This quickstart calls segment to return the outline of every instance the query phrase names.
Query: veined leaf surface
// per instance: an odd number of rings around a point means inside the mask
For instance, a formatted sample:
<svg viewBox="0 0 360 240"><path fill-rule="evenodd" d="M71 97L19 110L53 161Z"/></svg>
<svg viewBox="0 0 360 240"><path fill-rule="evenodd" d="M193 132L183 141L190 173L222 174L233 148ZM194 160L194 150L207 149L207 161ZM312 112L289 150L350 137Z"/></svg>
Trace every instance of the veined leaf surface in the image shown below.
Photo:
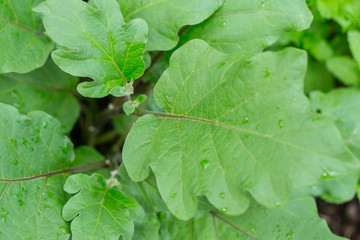
<svg viewBox="0 0 360 240"><path fill-rule="evenodd" d="M77 240L102 239L106 240L118 239L121 234L128 240L132 239L134 229L134 225L130 214L132 213L135 217L143 217L143 211L139 204L134 200L127 197L118 190L114 188L107 187L104 177L98 174L94 174L90 176L83 174L77 174L69 177L66 182L64 188L66 192L74 195L66 204L63 209L63 214L64 220L71 221L72 238Z"/></svg>
<svg viewBox="0 0 360 240"><path fill-rule="evenodd" d="M89 4L79 0L48 0L34 9L35 11L41 13L46 30L48 34L61 48L52 53L53 60L62 70L76 76L89 77L95 80L91 82L84 82L78 85L78 91L83 95L89 97L102 97L107 96L114 87L124 86L127 81L132 81L143 74L145 66L143 60L143 56L147 39L147 25L144 20L138 19L132 20L129 24L125 23L118 4L115 0L94 0Z"/></svg>
<svg viewBox="0 0 360 240"><path fill-rule="evenodd" d="M50 52L53 48L53 44L43 33L43 28L41 20L32 10L32 8L44 0L29 0L24 4L24 0L4 0L0 2L0 73L16 72L23 73L31 71L42 66L45 62Z"/></svg>
<svg viewBox="0 0 360 240"><path fill-rule="evenodd" d="M53 172L64 170L68 167L74 156L72 144L61 132L61 125L56 119L43 112L31 112L26 116L19 113L14 107L0 103L0 215L1 219L0 238L12 240L25 239L69 239L69 229L68 225L61 216L61 210L66 201L66 195L62 188L66 177L62 175L51 176Z"/></svg>
<svg viewBox="0 0 360 240"><path fill-rule="evenodd" d="M148 176L150 168L154 172L161 195L172 213L183 220L193 216L197 207L196 196L204 195L219 209L229 214L241 214L249 207L249 193L261 204L267 207L274 207L286 201L290 190L300 186L309 185L331 180L359 169L358 161L347 148L333 122L328 118L310 112L309 103L303 93L303 79L306 67L306 54L301 50L289 49L275 53L267 52L245 60L241 55L228 56L210 47L202 40L194 40L185 45L174 53L170 61L170 65L155 87L154 94L158 104L166 113L149 114L142 117L135 123L125 142L123 155L125 167L133 181L142 181ZM356 176L346 190L351 193L355 193Z"/></svg>
<svg viewBox="0 0 360 240"><path fill-rule="evenodd" d="M197 24L203 21L222 5L223 0L143 0L139 1L129 0L117 0L119 3L126 22L134 18L142 18L149 24L149 40L146 48L148 51L163 50L169 50L175 47L178 42L178 33L181 27L187 25L192 25Z"/></svg>
<svg viewBox="0 0 360 240"><path fill-rule="evenodd" d="M215 48L228 53L241 52L256 53L261 51L276 41L284 31L300 31L309 27L312 20L312 15L307 6L305 0L256 0L252 1L244 0L225 0L223 5L217 12L204 22L191 28L184 33L180 41L186 41L190 39L198 38L202 39Z"/></svg>
<svg viewBox="0 0 360 240"><path fill-rule="evenodd" d="M20 112L24 114L36 110L44 111L56 118L62 123L62 128L64 132L69 132L75 123L79 115L80 107L76 99L72 94L77 84L78 79L67 74L62 71L49 59L46 65L29 73L23 74L11 73L0 75L0 102L12 105L18 108Z"/></svg>

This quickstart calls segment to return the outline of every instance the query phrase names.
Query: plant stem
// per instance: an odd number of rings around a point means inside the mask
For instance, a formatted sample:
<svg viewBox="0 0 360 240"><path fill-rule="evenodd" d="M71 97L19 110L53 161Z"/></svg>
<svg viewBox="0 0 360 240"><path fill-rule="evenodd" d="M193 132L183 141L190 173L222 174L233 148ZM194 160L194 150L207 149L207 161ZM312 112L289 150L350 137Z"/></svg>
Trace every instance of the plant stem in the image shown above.
<svg viewBox="0 0 360 240"><path fill-rule="evenodd" d="M94 162L86 164L79 165L77 166L71 167L67 169L62 170L44 174L37 175L32 177L16 179L0 179L0 182L16 182L33 180L34 179L46 177L47 178L56 175L67 173L71 173L82 172L97 169L103 168L107 166L107 164L105 160L102 161Z"/></svg>
<svg viewBox="0 0 360 240"><path fill-rule="evenodd" d="M34 33L32 34L39 36L40 38L43 34L27 27L21 24L8 19L2 16L0 16L0 19L4 19L3 20L8 22L9 23L17 26L29 32Z"/></svg>
<svg viewBox="0 0 360 240"><path fill-rule="evenodd" d="M234 229L238 231L244 235L252 239L257 240L258 240L257 238L247 233L233 224L227 220L218 215L216 212L212 211L210 213L215 217L227 224Z"/></svg>

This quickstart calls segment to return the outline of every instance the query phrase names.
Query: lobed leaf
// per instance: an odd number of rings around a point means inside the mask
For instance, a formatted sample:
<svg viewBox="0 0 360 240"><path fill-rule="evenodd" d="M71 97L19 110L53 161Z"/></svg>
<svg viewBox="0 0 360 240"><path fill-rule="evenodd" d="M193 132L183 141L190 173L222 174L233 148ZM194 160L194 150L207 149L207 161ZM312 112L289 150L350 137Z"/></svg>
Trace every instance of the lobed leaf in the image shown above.
<svg viewBox="0 0 360 240"><path fill-rule="evenodd" d="M200 213L192 219L188 221L182 221L173 217L169 214L163 213L160 216L162 224L160 231L161 239L166 240L173 240L188 239L201 240L234 239L241 240L256 239L260 240L277 239L296 239L300 240L317 239L339 240L344 238L339 237L332 234L324 220L317 216L315 202L311 197L305 196L298 193L292 193L290 200L286 205L273 209L267 209L256 204L252 204L251 208L242 215L232 217L217 213L213 215L209 213Z"/></svg>
<svg viewBox="0 0 360 240"><path fill-rule="evenodd" d="M38 110L44 111L56 118L61 122L63 132L69 132L73 127L80 113L80 106L76 99L72 94L73 89L74 91L78 80L62 71L50 60L43 67L26 74L11 73L0 75L0 102L12 105L18 108L21 113L27 113L31 111Z"/></svg>
<svg viewBox="0 0 360 240"><path fill-rule="evenodd" d="M181 27L187 25L192 25L197 24L203 21L211 15L216 10L221 6L224 0L209 0L205 1L201 0L144 0L140 1L126 0L117 0L121 7L122 12L126 21L136 18L142 18L149 24L149 40L146 49L149 51L162 50L160 51L170 50L176 46L179 40L178 33Z"/></svg>
<svg viewBox="0 0 360 240"><path fill-rule="evenodd" d="M150 169L154 172L159 190L170 211L178 218L187 219L193 216L197 207L196 196L205 195L213 205L224 212L233 215L241 214L249 207L249 193L261 204L267 207L274 207L285 202L290 191L296 187L332 181L354 172L358 175L359 163L347 148L340 134L330 119L310 112L309 104L303 93L303 81L306 65L306 55L302 50L288 49L276 53L268 52L246 59L239 55L229 56L215 50L200 40L193 40L175 52L170 60L170 66L165 72L155 87L154 92L157 104L167 113L156 113L143 116L134 125L125 142L123 156L125 166L132 180L141 182L148 176ZM357 177L352 175L348 186L343 190L350 194L354 194ZM331 186L326 190L332 193Z"/></svg>
<svg viewBox="0 0 360 240"><path fill-rule="evenodd" d="M225 0L223 5L217 12L204 22L189 29L182 36L181 41L198 38L202 39L215 48L228 53L240 52L255 53L260 52L265 48L269 46L277 40L284 31L300 31L309 27L312 20L312 16L306 4L305 0L260 0L256 1L240 0Z"/></svg>
<svg viewBox="0 0 360 240"><path fill-rule="evenodd" d="M23 73L31 71L43 65L54 46L52 42L43 33L43 27L40 17L34 14L32 10L32 7L44 1L42 0L28 0L25 5L23 0L4 0L0 2L0 73L16 72Z"/></svg>
<svg viewBox="0 0 360 240"><path fill-rule="evenodd" d="M44 112L31 112L26 116L21 114L14 107L0 103L0 216L1 220L0 239L69 239L69 228L66 222L61 218L61 210L66 200L66 195L62 189L65 179L65 175L52 176L54 172L67 169L74 156L72 144L61 132L61 127L58 121Z"/></svg>
<svg viewBox="0 0 360 240"><path fill-rule="evenodd" d="M104 179L101 175L97 174L90 176L82 174L77 174L69 177L64 186L64 190L69 193L74 195L65 205L63 209L63 216L66 221L72 221L71 226L72 238L77 240L86 239L86 240L93 239L113 239L117 240L121 234L127 239L132 239L134 228L134 224L132 220L131 215L139 218L143 217L143 211L136 201L127 197L122 193L119 190L108 188Z"/></svg>
<svg viewBox="0 0 360 240"><path fill-rule="evenodd" d="M52 53L53 60L62 70L76 76L89 77L95 80L91 82L83 82L78 85L78 91L84 96L97 98L107 96L112 90L123 86L128 81L132 81L138 78L143 74L145 66L143 60L143 56L147 39L147 26L144 20L138 19L132 20L129 24L125 23L118 4L115 0L95 0L88 4L80 0L48 0L35 8L35 11L41 13L47 33L61 48Z"/></svg>

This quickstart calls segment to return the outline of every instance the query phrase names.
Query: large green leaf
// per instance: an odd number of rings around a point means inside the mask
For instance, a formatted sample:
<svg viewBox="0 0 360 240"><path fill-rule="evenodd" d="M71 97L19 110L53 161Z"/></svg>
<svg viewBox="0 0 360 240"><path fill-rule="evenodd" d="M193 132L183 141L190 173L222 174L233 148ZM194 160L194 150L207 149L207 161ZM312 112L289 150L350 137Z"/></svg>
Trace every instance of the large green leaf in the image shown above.
<svg viewBox="0 0 360 240"><path fill-rule="evenodd" d="M276 41L281 34L285 31L299 31L308 28L312 20L312 16L306 5L305 0L260 0L256 1L240 0L225 0L223 6L212 16L207 20L200 24L192 27L183 34L182 41L186 41L189 39L199 38L204 40L213 47L228 53L239 52L246 52L255 53L261 51Z"/></svg>
<svg viewBox="0 0 360 240"><path fill-rule="evenodd" d="M117 0L121 6L121 10L126 21L135 18L142 18L149 24L149 41L147 47L147 51L162 50L169 50L175 47L178 42L178 33L181 27L187 25L192 25L197 24L203 21L211 15L216 10L221 6L224 0L209 0L205 1L201 0L143 0L139 1L129 0Z"/></svg>
<svg viewBox="0 0 360 240"><path fill-rule="evenodd" d="M128 136L124 146L123 158L130 177L135 181L141 181L147 177L151 168L156 177L159 190L170 211L176 216L183 219L191 218L196 210L197 201L196 196L204 195L219 209L230 214L239 214L245 211L249 204L249 192L258 202L267 207L274 207L286 201L289 191L298 186L309 185L333 179L359 169L359 163L346 147L338 131L330 119L310 112L309 104L303 93L303 81L306 65L306 54L301 50L289 49L276 53L269 52L257 55L249 60L242 59L241 55L229 56L215 50L200 40L193 40L175 52L170 60L170 66L156 85L154 92L157 103L166 113L149 114L140 118L134 125ZM356 181L353 177L352 182L345 190L354 194Z"/></svg>
<svg viewBox="0 0 360 240"><path fill-rule="evenodd" d="M353 88L340 88L333 91L327 94L319 92L315 92L311 93L311 102L313 111L319 111L323 114L333 119L336 125L340 131L345 141L349 147L356 155L360 160L360 110L359 112L360 104L360 90Z"/></svg>
<svg viewBox="0 0 360 240"><path fill-rule="evenodd" d="M62 124L62 128L64 132L69 132L75 123L79 115L80 109L79 104L76 99L70 92L74 91L78 80L60 70L50 59L45 66L32 72L25 74L21 74L11 73L0 75L0 102L10 104L18 108L23 113L27 113L34 110L43 110L59 120Z"/></svg>
<svg viewBox="0 0 360 240"><path fill-rule="evenodd" d="M311 102L313 111L321 112L324 115L332 118L340 131L346 143L352 152L360 159L360 115L359 111L360 101L360 90L353 88L339 88L327 94L316 92L311 93ZM336 202L343 202L343 200L350 200L353 198L353 194L349 194L346 190L350 180L358 175L355 171L353 174L344 175L342 181L331 183L333 191L338 193L335 195L343 195L342 199L338 199L328 195L328 193L322 189L316 189L326 201Z"/></svg>
<svg viewBox="0 0 360 240"><path fill-rule="evenodd" d="M0 239L68 239L69 235L68 224L61 218L61 210L66 201L66 195L62 189L65 179L64 175L51 176L52 173L67 168L74 156L72 145L68 138L61 134L61 126L57 120L43 112L31 112L26 116L19 113L14 107L0 103L0 214L1 222Z"/></svg>
<svg viewBox="0 0 360 240"><path fill-rule="evenodd" d="M273 209L266 209L256 204L252 204L251 208L245 213L240 216L232 217L220 214L213 216L209 213L200 213L192 219L188 221L182 221L173 217L169 214L163 213L160 216L162 223L160 234L162 240L178 240L183 239L204 240L233 239L240 240L259 239L257 240L284 239L288 240L292 239L303 240L316 239L337 240L344 239L331 233L325 221L319 218L316 209L315 201L310 197L302 195L294 192L286 205Z"/></svg>
<svg viewBox="0 0 360 240"><path fill-rule="evenodd" d="M102 239L107 240L109 239L114 240L118 240L120 235L124 235L125 239L131 240L134 229L134 224L130 214L139 217L143 216L143 211L136 201L127 197L117 189L108 187L103 177L97 173L90 176L82 174L71 175L67 180L64 187L65 191L71 194L75 194L66 204L63 209L63 216L65 220L70 221L72 220L71 224L72 238L76 240Z"/></svg>
<svg viewBox="0 0 360 240"><path fill-rule="evenodd" d="M44 0L28 0L25 5L23 0L1 0L0 5L0 73L15 72L25 73L30 71L43 65L53 47L53 43L43 34L43 28L41 20L38 16L33 13L31 8Z"/></svg>
<svg viewBox="0 0 360 240"><path fill-rule="evenodd" d="M53 52L52 56L55 62L63 70L73 75L94 78L93 82L85 82L78 85L78 91L83 95L89 97L103 97L109 94L111 90L115 87L123 86L127 81L132 81L142 75L144 71L144 67L143 56L147 39L147 25L142 19L136 19L127 24L125 23L116 0L95 0L88 4L80 0L48 0L34 9L42 14L44 25L49 36L63 48Z"/></svg>

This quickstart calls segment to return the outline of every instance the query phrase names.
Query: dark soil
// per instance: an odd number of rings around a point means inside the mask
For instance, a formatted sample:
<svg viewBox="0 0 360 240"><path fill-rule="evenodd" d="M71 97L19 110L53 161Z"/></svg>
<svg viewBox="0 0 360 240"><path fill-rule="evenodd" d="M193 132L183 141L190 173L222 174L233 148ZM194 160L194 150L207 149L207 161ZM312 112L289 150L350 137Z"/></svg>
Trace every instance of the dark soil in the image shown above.
<svg viewBox="0 0 360 240"><path fill-rule="evenodd" d="M352 240L360 240L360 204L359 199L355 197L352 201L340 205L330 204L325 202L320 199L317 199L317 204L319 212L320 217L324 218L327 222L332 232L339 236L343 236Z"/></svg>

